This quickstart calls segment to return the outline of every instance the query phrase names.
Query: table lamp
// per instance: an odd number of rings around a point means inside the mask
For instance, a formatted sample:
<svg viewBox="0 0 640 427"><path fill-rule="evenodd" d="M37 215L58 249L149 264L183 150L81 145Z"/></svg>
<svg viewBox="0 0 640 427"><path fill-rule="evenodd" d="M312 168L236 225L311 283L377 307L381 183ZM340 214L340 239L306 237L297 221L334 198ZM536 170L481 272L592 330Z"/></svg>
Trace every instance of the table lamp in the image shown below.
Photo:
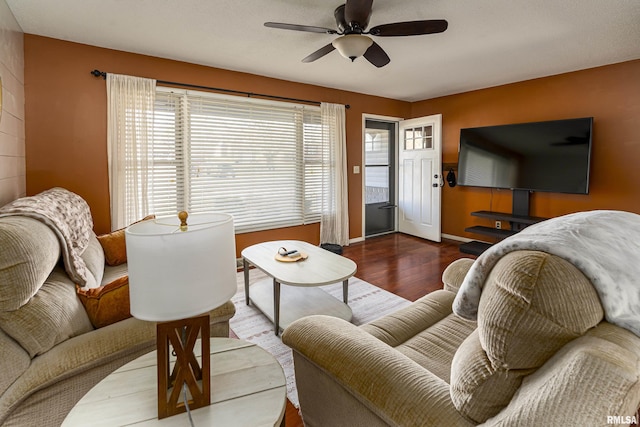
<svg viewBox="0 0 640 427"><path fill-rule="evenodd" d="M163 418L210 404L209 311L220 306L230 299L236 292L236 263L233 219L230 215L217 213L195 214L187 219L187 212L180 212L177 217L158 218L133 224L125 230L128 265L131 314L138 319L157 322L158 418ZM201 364L199 365L194 350L198 337L201 338ZM169 358L170 347L177 358L171 373ZM184 397L180 401L180 393L184 390Z"/></svg>

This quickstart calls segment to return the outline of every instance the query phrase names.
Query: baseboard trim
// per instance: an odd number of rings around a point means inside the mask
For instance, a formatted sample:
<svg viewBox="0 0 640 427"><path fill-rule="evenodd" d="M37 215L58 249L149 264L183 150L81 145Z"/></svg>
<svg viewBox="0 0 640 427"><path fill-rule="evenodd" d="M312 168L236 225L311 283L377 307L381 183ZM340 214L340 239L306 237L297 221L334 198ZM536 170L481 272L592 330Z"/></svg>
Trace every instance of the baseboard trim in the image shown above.
<svg viewBox="0 0 640 427"><path fill-rule="evenodd" d="M442 234L441 237L446 238L452 240L459 241L465 243L467 243L473 241L481 241L479 242L494 244L491 242L489 242L477 239L472 239L454 235L446 234Z"/></svg>
<svg viewBox="0 0 640 427"><path fill-rule="evenodd" d="M442 233L441 236L443 238L458 241L465 243L470 242L476 240L476 241L479 239L472 239L454 235ZM366 241L364 237L357 237L355 238L351 238L349 241L350 244L355 243Z"/></svg>
<svg viewBox="0 0 640 427"><path fill-rule="evenodd" d="M476 239L471 239L459 236L442 233L441 236L442 238L446 238L446 239L458 241L466 243Z"/></svg>

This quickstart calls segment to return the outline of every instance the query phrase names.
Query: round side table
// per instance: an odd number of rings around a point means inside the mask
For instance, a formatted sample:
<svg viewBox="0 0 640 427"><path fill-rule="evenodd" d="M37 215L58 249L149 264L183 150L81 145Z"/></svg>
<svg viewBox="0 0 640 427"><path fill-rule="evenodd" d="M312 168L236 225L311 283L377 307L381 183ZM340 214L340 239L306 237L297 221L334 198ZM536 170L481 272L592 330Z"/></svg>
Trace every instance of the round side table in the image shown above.
<svg viewBox="0 0 640 427"><path fill-rule="evenodd" d="M226 338L211 338L210 345L211 369L211 405L191 411L194 424L198 426L212 425L221 426L260 426L264 425L283 426L286 404L286 382L282 367L272 355L254 344L242 340ZM94 387L77 403L67 416L62 425L66 427L77 426L117 426L143 424L147 426L189 426L188 415L184 413L157 420L157 389L156 352L154 351L132 361L113 372Z"/></svg>

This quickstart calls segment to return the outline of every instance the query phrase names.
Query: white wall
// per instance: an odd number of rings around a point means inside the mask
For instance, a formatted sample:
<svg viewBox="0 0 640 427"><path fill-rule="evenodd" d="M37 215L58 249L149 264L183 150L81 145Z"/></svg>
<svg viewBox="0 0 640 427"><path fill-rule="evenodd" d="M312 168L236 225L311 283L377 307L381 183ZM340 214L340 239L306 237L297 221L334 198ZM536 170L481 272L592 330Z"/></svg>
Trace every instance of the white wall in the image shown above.
<svg viewBox="0 0 640 427"><path fill-rule="evenodd" d="M4 0L0 0L0 77L2 81L2 110L0 118L0 206L5 204L15 199L26 195L25 154L24 63L23 33L9 8Z"/></svg>

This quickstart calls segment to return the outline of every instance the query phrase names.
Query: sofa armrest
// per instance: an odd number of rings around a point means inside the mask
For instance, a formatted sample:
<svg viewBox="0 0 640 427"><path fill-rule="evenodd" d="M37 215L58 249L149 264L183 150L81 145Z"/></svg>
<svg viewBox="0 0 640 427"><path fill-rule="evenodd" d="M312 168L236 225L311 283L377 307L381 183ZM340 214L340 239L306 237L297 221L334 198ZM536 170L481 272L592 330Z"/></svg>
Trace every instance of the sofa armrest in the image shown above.
<svg viewBox="0 0 640 427"><path fill-rule="evenodd" d="M442 278L444 289L452 292L457 293L467 273L475 261L475 260L468 258L461 258L449 264L443 273Z"/></svg>
<svg viewBox="0 0 640 427"><path fill-rule="evenodd" d="M293 323L283 332L282 341L296 352L310 361L334 380L368 410L375 414L386 423L392 425L472 425L457 412L450 399L448 384L396 350L348 322L329 316L309 316ZM305 378L297 377L296 382L304 382Z"/></svg>

